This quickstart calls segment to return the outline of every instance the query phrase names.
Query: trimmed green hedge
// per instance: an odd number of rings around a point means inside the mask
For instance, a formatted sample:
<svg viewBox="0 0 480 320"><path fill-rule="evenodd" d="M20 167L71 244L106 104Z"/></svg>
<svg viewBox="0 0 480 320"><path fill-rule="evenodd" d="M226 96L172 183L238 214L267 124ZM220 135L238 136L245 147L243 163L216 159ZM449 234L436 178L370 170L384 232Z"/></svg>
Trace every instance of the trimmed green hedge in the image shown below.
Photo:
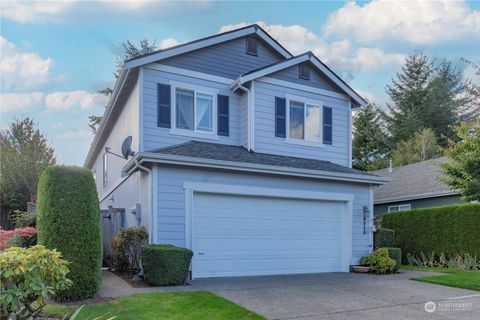
<svg viewBox="0 0 480 320"><path fill-rule="evenodd" d="M394 247L395 245L395 231L390 229L383 228L379 228L374 234L374 249L385 247Z"/></svg>
<svg viewBox="0 0 480 320"><path fill-rule="evenodd" d="M43 171L38 184L37 218L38 238L39 243L51 249L56 249L61 252L64 258L70 262L68 278L72 280L73 284L69 289L57 293L55 299L60 301L79 300L93 297L99 292L101 281L101 269L102 253L101 230L99 206L95 183L92 174L89 170L78 167L58 166L50 166Z"/></svg>
<svg viewBox="0 0 480 320"><path fill-rule="evenodd" d="M382 222L382 226L395 230L396 247L400 247L405 258L408 253L415 254L422 252L426 254L433 252L437 254L444 253L447 255L468 253L472 256L480 257L480 204L469 204L453 205L406 211L384 214Z"/></svg>
<svg viewBox="0 0 480 320"><path fill-rule="evenodd" d="M148 284L160 286L177 285L182 285L187 279L191 260L193 253L191 250L166 244L161 244L159 245L144 245L142 248L142 262L145 276L145 280Z"/></svg>
<svg viewBox="0 0 480 320"><path fill-rule="evenodd" d="M394 272L397 272L399 269L401 265L402 261L402 252L400 248L391 247L387 247L388 253L390 258L394 259L396 261L396 265L394 269Z"/></svg>

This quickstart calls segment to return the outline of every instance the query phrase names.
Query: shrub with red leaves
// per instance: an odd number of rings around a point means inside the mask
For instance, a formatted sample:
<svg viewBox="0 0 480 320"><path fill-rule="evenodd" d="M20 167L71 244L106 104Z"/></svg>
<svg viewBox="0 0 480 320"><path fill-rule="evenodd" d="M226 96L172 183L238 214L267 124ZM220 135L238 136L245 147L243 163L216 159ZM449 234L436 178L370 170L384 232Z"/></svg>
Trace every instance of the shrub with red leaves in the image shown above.
<svg viewBox="0 0 480 320"><path fill-rule="evenodd" d="M33 227L26 227L21 229L9 230L4 230L0 228L0 251L5 250L12 246L14 241L16 245L19 241L22 244L26 244L30 245L34 237L36 241L37 228ZM23 246L25 245L20 245Z"/></svg>

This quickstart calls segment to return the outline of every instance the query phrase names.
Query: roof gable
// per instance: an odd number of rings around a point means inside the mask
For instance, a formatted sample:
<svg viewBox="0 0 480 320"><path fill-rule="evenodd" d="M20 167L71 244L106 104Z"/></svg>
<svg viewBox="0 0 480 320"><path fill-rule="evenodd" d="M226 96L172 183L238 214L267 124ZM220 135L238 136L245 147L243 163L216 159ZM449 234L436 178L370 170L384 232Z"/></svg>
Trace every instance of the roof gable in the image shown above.
<svg viewBox="0 0 480 320"><path fill-rule="evenodd" d="M155 52L130 59L124 63L124 69L128 69L151 63L168 58L203 48L249 35L255 34L268 44L272 49L276 50L279 54L285 58L289 58L293 55L282 46L259 26L255 24L241 28L211 36L162 50L155 51Z"/></svg>
<svg viewBox="0 0 480 320"><path fill-rule="evenodd" d="M353 102L360 106L368 104L363 98L328 67L322 62L311 52L308 52L303 54L251 71L240 76L237 79L231 86L232 88L245 83L265 76L270 75L307 61L311 63L315 67L317 71L321 72L327 79L331 81L346 94L352 98Z"/></svg>

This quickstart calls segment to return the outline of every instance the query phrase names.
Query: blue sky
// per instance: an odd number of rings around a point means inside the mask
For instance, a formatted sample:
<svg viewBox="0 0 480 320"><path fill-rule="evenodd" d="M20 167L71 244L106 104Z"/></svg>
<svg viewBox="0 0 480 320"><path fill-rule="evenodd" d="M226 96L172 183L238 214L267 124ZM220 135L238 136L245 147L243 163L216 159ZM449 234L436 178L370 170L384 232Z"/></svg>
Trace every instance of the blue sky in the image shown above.
<svg viewBox="0 0 480 320"><path fill-rule="evenodd" d="M470 77L473 71L458 62L461 56L480 63L480 2L444 1L420 2L389 2L382 0L367 2L288 2L221 2L199 1L193 2L123 1L7 1L1 1L1 98L1 128L16 118L27 116L34 118L53 146L59 163L82 165L93 137L88 129L88 114L102 114L106 100L95 92L107 86L113 86L113 77L116 55L121 54L121 41L129 40L135 42L144 38L155 41L161 48L192 40L251 23L259 23L288 49L296 54L312 50L363 95L383 105L386 101L385 86L399 69L406 55L416 52L423 52L433 57L452 60Z"/></svg>

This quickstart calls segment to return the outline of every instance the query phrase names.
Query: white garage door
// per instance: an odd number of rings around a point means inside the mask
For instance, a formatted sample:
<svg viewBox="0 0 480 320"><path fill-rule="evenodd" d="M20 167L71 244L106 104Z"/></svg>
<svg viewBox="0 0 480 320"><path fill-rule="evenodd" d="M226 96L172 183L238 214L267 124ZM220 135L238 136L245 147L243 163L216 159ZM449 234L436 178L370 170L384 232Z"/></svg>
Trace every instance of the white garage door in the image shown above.
<svg viewBox="0 0 480 320"><path fill-rule="evenodd" d="M201 193L194 193L191 223L191 243L194 254L192 262L192 278L231 276L308 273L346 271L349 262L345 263L343 237L346 207L344 202L325 201L268 197L246 196Z"/></svg>

